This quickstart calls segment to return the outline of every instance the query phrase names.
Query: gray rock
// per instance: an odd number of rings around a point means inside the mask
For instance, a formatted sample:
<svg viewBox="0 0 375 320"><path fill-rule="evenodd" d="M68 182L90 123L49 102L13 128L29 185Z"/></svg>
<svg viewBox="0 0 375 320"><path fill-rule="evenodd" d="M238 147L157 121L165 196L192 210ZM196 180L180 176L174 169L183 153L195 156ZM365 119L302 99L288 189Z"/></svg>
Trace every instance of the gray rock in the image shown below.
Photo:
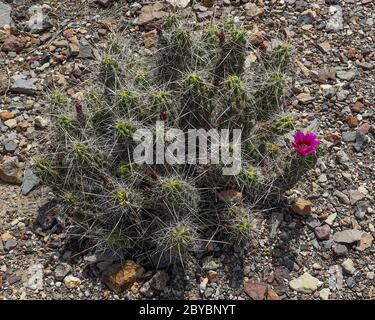
<svg viewBox="0 0 375 320"><path fill-rule="evenodd" d="M356 141L356 132L354 131L350 131L352 132L345 132L342 134L342 138L344 142L352 142Z"/></svg>
<svg viewBox="0 0 375 320"><path fill-rule="evenodd" d="M0 28L2 28L7 25L10 25L11 21L11 15L10 17L11 11L11 7L8 5L0 1Z"/></svg>
<svg viewBox="0 0 375 320"><path fill-rule="evenodd" d="M343 17L342 8L339 6L335 6L335 8L332 8L336 10L336 11L331 17L328 22L326 26L327 30L334 31L338 31L343 29Z"/></svg>
<svg viewBox="0 0 375 320"><path fill-rule="evenodd" d="M13 238L8 240L5 243L5 248L8 252L9 251L16 247L17 245L18 244L16 239Z"/></svg>
<svg viewBox="0 0 375 320"><path fill-rule="evenodd" d="M333 246L333 251L336 256L346 256L348 252L348 250L346 246L341 244L337 244Z"/></svg>
<svg viewBox="0 0 375 320"><path fill-rule="evenodd" d="M366 196L363 193L358 190L349 190L349 196L351 204L353 205L364 198Z"/></svg>
<svg viewBox="0 0 375 320"><path fill-rule="evenodd" d="M27 195L31 190L39 184L40 180L34 173L32 170L33 169L27 168L24 173L24 177L23 182L21 186L21 191L23 195Z"/></svg>
<svg viewBox="0 0 375 320"><path fill-rule="evenodd" d="M356 134L356 138L355 143L353 147L354 147L355 151L360 152L363 150L368 140L368 137L367 139L366 135L359 131L357 131Z"/></svg>
<svg viewBox="0 0 375 320"><path fill-rule="evenodd" d="M368 208L369 208L369 202L367 201L358 201L356 205L356 208L355 215L357 219L362 220L364 219Z"/></svg>
<svg viewBox="0 0 375 320"><path fill-rule="evenodd" d="M52 26L51 20L49 16L43 12L43 10L41 6L33 6L29 9L29 13L32 15L27 23L27 26L30 32L36 34L41 33L51 28Z"/></svg>
<svg viewBox="0 0 375 320"><path fill-rule="evenodd" d="M338 101L345 101L350 92L347 90L341 90L337 92L336 95Z"/></svg>
<svg viewBox="0 0 375 320"><path fill-rule="evenodd" d="M47 127L49 123L49 120L44 118L40 116L37 116L34 120L34 124L36 128L42 129Z"/></svg>
<svg viewBox="0 0 375 320"><path fill-rule="evenodd" d="M347 165L350 161L349 157L348 156L344 151L341 150L337 152L336 157L337 162L343 165L347 166Z"/></svg>
<svg viewBox="0 0 375 320"><path fill-rule="evenodd" d="M32 290L37 290L35 289L42 290L43 288L43 265L41 264L34 264L28 268L24 281L26 287Z"/></svg>
<svg viewBox="0 0 375 320"><path fill-rule="evenodd" d="M7 152L11 152L13 153L17 148L17 143L13 140L9 140L5 143L4 147Z"/></svg>
<svg viewBox="0 0 375 320"><path fill-rule="evenodd" d="M360 240L362 235L362 232L358 230L354 229L350 229L346 230L337 232L333 235L333 240L338 243L345 243L349 244Z"/></svg>
<svg viewBox="0 0 375 320"><path fill-rule="evenodd" d="M352 71L337 71L337 77L342 80L351 81L356 76L356 72L351 70Z"/></svg>
<svg viewBox="0 0 375 320"><path fill-rule="evenodd" d="M343 286L343 275L341 266L337 265L336 265L329 267L328 273L332 276L330 276L328 281L329 287L332 290L341 290Z"/></svg>
<svg viewBox="0 0 375 320"><path fill-rule="evenodd" d="M340 201L341 202L345 204L350 204L350 202L349 197L342 192L338 190L334 190L336 191L332 194L337 197Z"/></svg>
<svg viewBox="0 0 375 320"><path fill-rule="evenodd" d="M161 292L165 290L166 285L169 279L168 273L164 270L160 270L155 273L155 275L140 288L140 293L141 293L147 297L152 297L154 294L154 290L159 291Z"/></svg>
<svg viewBox="0 0 375 320"><path fill-rule="evenodd" d="M33 95L38 89L39 88L35 85L36 79L25 79L23 75L16 75L11 78L12 82L11 89L11 91L18 93L29 95Z"/></svg>
<svg viewBox="0 0 375 320"><path fill-rule="evenodd" d="M83 45L81 44L80 46L78 58L90 59L93 58L93 53L90 45Z"/></svg>
<svg viewBox="0 0 375 320"><path fill-rule="evenodd" d="M61 281L72 271L72 267L69 264L65 263L61 263L56 266L54 271L55 277L55 278L57 281Z"/></svg>

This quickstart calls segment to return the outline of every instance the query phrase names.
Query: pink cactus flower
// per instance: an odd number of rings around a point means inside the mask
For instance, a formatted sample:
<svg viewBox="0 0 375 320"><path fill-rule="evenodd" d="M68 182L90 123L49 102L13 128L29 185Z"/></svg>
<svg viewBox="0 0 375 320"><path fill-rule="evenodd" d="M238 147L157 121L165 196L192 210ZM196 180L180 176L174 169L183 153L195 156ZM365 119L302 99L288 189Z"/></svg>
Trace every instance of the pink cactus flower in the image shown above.
<svg viewBox="0 0 375 320"><path fill-rule="evenodd" d="M314 133L306 133L306 134L301 131L297 131L294 135L294 141L292 145L296 152L302 156L304 156L315 153L317 152L316 148L320 145L320 141L317 138L316 134Z"/></svg>

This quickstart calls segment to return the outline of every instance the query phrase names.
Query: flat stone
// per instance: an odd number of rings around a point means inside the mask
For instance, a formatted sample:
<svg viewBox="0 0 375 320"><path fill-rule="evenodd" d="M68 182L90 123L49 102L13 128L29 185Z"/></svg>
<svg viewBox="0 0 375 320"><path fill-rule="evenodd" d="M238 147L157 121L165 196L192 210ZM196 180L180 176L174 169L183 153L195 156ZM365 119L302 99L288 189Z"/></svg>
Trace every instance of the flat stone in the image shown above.
<svg viewBox="0 0 375 320"><path fill-rule="evenodd" d="M138 25L145 25L156 20L163 18L166 14L166 13L161 11L164 7L162 3L156 2L155 4L149 5L143 7L137 21Z"/></svg>
<svg viewBox="0 0 375 320"><path fill-rule="evenodd" d="M36 79L24 79L24 76L20 75L16 75L11 78L12 82L11 89L11 91L18 93L29 95L33 95L38 89L39 88L35 85Z"/></svg>
<svg viewBox="0 0 375 320"><path fill-rule="evenodd" d="M23 195L26 195L34 188L40 183L40 179L36 176L32 170L33 169L27 168L24 173L24 177L23 182L21 186L21 191Z"/></svg>
<svg viewBox="0 0 375 320"><path fill-rule="evenodd" d="M0 28L2 28L5 26L9 26L11 22L11 15L10 17L11 11L11 7L7 4L4 3L0 1Z"/></svg>
<svg viewBox="0 0 375 320"><path fill-rule="evenodd" d="M366 196L363 193L358 190L349 190L349 193L350 203L353 205L364 198Z"/></svg>
<svg viewBox="0 0 375 320"><path fill-rule="evenodd" d="M297 278L290 281L289 284L291 288L292 289L300 293L311 293L317 290L318 286L322 283L318 279L312 276L308 273L304 273L304 274Z"/></svg>
<svg viewBox="0 0 375 320"><path fill-rule="evenodd" d="M246 15L252 17L252 18L260 16L264 13L264 9L261 7L260 7L253 3L250 2L245 4L244 8L246 11Z"/></svg>
<svg viewBox="0 0 375 320"><path fill-rule="evenodd" d="M27 271L25 275L25 279L24 283L26 287L32 290L43 290L43 276L44 278L43 269L43 265L41 264L35 264L31 266L30 266Z"/></svg>
<svg viewBox="0 0 375 320"><path fill-rule="evenodd" d="M364 232L361 237L359 244L356 248L359 251L363 251L371 247L374 239L374 237L369 233Z"/></svg>
<svg viewBox="0 0 375 320"><path fill-rule="evenodd" d="M355 271L356 271L354 267L354 263L353 263L352 259L346 259L341 265L343 269L347 274L354 275Z"/></svg>
<svg viewBox="0 0 375 320"><path fill-rule="evenodd" d="M8 128L12 129L17 127L17 120L15 119L10 119L4 122L4 123Z"/></svg>
<svg viewBox="0 0 375 320"><path fill-rule="evenodd" d="M333 240L338 243L344 243L349 244L360 240L362 236L362 232L358 230L354 229L350 229L346 230L337 232L333 235Z"/></svg>
<svg viewBox="0 0 375 320"><path fill-rule="evenodd" d="M309 93L304 93L304 92L297 95L297 97L298 101L303 104L306 104L312 102L315 98L310 95Z"/></svg>
<svg viewBox="0 0 375 320"><path fill-rule="evenodd" d="M343 17L342 8L339 6L331 6L331 8L334 7L333 9L336 11L330 18L326 26L327 30L334 31L339 31L343 29L344 28L343 23Z"/></svg>
<svg viewBox="0 0 375 320"><path fill-rule="evenodd" d="M254 300L263 300L267 291L267 285L264 283L259 282L257 279L251 278L253 279L248 280L244 285L244 291Z"/></svg>
<svg viewBox="0 0 375 320"><path fill-rule="evenodd" d="M319 42L318 47L323 53L329 53L331 51L331 47L329 42L322 42L324 43L320 43Z"/></svg>
<svg viewBox="0 0 375 320"><path fill-rule="evenodd" d="M14 238L10 239L5 242L4 248L8 251L12 250L13 249L17 246L18 243L16 239Z"/></svg>
<svg viewBox="0 0 375 320"><path fill-rule="evenodd" d="M347 131L349 132L345 132L342 134L342 138L344 142L355 142L356 138L356 132L354 131Z"/></svg>
<svg viewBox="0 0 375 320"><path fill-rule="evenodd" d="M339 79L343 80L350 81L355 78L356 74L356 72L354 71L337 71L337 73L336 74Z"/></svg>

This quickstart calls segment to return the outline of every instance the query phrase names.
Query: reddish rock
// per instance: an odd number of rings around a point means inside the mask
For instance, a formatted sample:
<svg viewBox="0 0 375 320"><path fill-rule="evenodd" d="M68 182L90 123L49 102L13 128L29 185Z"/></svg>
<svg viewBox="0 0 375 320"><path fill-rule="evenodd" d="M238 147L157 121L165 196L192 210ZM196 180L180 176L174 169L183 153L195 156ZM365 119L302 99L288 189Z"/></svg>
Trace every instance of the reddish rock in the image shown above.
<svg viewBox="0 0 375 320"><path fill-rule="evenodd" d="M74 36L75 33L74 32L72 29L65 29L63 32L63 36L68 39Z"/></svg>
<svg viewBox="0 0 375 320"><path fill-rule="evenodd" d="M22 121L18 123L17 126L16 130L19 132L24 132L28 129L29 125L30 124L26 121Z"/></svg>
<svg viewBox="0 0 375 320"><path fill-rule="evenodd" d="M111 289L119 293L126 289L130 288L139 278L141 274L142 267L132 260L128 260L122 265L113 269L103 273L102 281Z"/></svg>
<svg viewBox="0 0 375 320"><path fill-rule="evenodd" d="M7 112L3 112L1 113L0 114L0 119L5 121L11 119L15 118L15 115L13 113Z"/></svg>
<svg viewBox="0 0 375 320"><path fill-rule="evenodd" d="M357 57L357 53L355 49L353 48L349 48L348 53L348 58L351 60L355 59Z"/></svg>
<svg viewBox="0 0 375 320"><path fill-rule="evenodd" d="M324 224L326 225L320 226L315 228L315 233L316 237L320 240L328 240L330 237L331 229L328 224Z"/></svg>
<svg viewBox="0 0 375 320"><path fill-rule="evenodd" d="M281 300L281 299L275 291L269 288L267 292L267 300Z"/></svg>
<svg viewBox="0 0 375 320"><path fill-rule="evenodd" d="M354 116L349 116L346 120L347 124L352 128L354 128L358 126L358 119Z"/></svg>
<svg viewBox="0 0 375 320"><path fill-rule="evenodd" d="M363 123L358 129L358 131L362 132L360 133L366 134L368 133L371 127L371 125L370 124L366 122L367 123Z"/></svg>
<svg viewBox="0 0 375 320"><path fill-rule="evenodd" d="M25 45L24 40L21 39L13 35L9 35L5 40L2 46L1 47L1 51L6 52L14 52L19 53L23 49Z"/></svg>
<svg viewBox="0 0 375 320"><path fill-rule="evenodd" d="M254 300L263 300L265 296L267 289L267 285L264 283L259 282L257 279L253 278L249 279L244 285L244 289L247 294Z"/></svg>
<svg viewBox="0 0 375 320"><path fill-rule="evenodd" d="M364 104L360 103L362 102L357 101L351 108L352 111L355 112L359 113L360 112L365 108Z"/></svg>

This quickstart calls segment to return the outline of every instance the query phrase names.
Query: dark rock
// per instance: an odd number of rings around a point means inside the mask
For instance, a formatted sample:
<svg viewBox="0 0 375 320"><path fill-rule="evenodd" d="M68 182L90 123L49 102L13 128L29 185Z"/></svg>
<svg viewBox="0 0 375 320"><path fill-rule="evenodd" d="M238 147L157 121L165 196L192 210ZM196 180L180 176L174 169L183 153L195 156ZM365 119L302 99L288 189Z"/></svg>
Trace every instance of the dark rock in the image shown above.
<svg viewBox="0 0 375 320"><path fill-rule="evenodd" d="M38 88L35 84L36 80L34 79L24 79L24 76L20 75L16 75L11 78L13 83L12 82L11 91L18 93L29 95L33 95L38 89Z"/></svg>
<svg viewBox="0 0 375 320"><path fill-rule="evenodd" d="M29 168L25 170L23 182L21 187L21 191L23 195L27 195L31 190L39 184L40 180L34 173L32 170L32 169Z"/></svg>

